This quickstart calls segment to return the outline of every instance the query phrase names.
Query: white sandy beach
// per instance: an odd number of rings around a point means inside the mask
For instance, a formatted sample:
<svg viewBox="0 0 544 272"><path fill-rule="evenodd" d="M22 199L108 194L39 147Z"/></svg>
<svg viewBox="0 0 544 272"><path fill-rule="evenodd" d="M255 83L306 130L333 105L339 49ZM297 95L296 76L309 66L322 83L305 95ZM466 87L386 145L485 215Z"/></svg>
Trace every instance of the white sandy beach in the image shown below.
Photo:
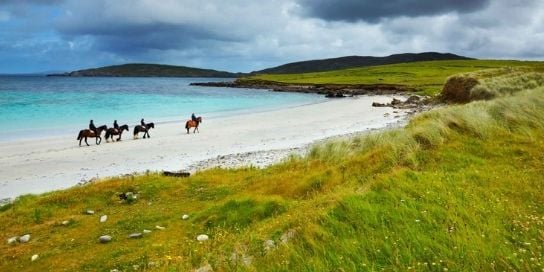
<svg viewBox="0 0 544 272"><path fill-rule="evenodd" d="M40 193L70 187L92 178L100 178L149 170L154 171L168 170L173 171L185 169L200 162L222 155L251 152L294 148L304 146L315 141L333 136L381 128L398 121L407 112L390 108L376 108L371 106L372 102L391 102L391 96L361 96L359 97L327 100L326 102L258 113L209 119L205 115L199 133L187 135L184 126L186 120L164 124L158 124L150 132L152 138L133 140L132 135L133 124L130 124L130 132L123 135L123 141L114 143L103 142L98 147L94 143L94 139L89 139L90 146L79 147L76 140L78 129L74 129L74 134L56 138L26 141L0 143L0 199L31 193ZM267 162L276 161L289 152L272 152Z"/></svg>

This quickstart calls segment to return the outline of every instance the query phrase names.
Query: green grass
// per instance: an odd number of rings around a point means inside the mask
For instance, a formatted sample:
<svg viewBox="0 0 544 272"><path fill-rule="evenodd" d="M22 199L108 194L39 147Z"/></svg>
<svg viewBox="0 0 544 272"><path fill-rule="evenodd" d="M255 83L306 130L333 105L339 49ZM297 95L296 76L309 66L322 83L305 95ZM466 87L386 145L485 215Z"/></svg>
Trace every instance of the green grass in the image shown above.
<svg viewBox="0 0 544 272"><path fill-rule="evenodd" d="M218 271L441 271L541 271L544 263L544 88L540 87L489 100L436 109L413 118L407 127L354 137L348 140L327 142L314 147L306 157L292 157L284 162L264 169L248 168L232 170L214 169L201 172L187 179L177 179L154 174L110 179L90 185L36 196L24 196L0 211L0 234L3 238L30 233L32 237L30 243L14 245L0 244L0 271L108 271L115 268L124 271L189 271L208 264ZM138 192L138 200L130 204L118 201L116 193L127 191ZM144 228L154 231L137 240L128 239L127 234L141 232ZM104 234L113 235L113 242L101 245L97 239ZM271 251L265 250L262 243L270 238L278 247ZM210 241L198 243L196 236L204 233L210 236ZM98 223L101 213L110 217L105 224ZM82 213L87 209L95 209L93 216ZM41 255L36 262L29 261L33 254ZM189 220L181 220L182 214L190 214ZM67 227L60 223L65 220L71 220ZM156 225L165 226L164 230L155 229Z"/></svg>
<svg viewBox="0 0 544 272"><path fill-rule="evenodd" d="M544 71L544 62L517 61L501 60L457 60L453 61L440 61L420 62L357 68L325 72L297 74L269 74L257 75L239 80L262 80L285 83L298 84L387 84L404 85L416 89L417 92L428 95L437 95L441 90L443 85L448 77L455 74L472 72L487 69L492 69L506 67L518 67L522 66L540 72Z"/></svg>

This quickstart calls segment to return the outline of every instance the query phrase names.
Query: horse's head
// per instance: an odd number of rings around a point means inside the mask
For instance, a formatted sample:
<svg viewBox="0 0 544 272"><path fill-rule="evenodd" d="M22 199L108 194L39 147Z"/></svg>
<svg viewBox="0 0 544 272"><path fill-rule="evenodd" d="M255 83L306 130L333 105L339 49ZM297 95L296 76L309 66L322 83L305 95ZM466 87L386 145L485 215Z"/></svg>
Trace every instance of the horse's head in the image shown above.
<svg viewBox="0 0 544 272"><path fill-rule="evenodd" d="M146 124L146 127L149 128L154 128L154 123L150 123Z"/></svg>
<svg viewBox="0 0 544 272"><path fill-rule="evenodd" d="M125 124L125 125L120 126L119 130L120 129L122 132L124 130L129 131L129 129L128 125Z"/></svg>

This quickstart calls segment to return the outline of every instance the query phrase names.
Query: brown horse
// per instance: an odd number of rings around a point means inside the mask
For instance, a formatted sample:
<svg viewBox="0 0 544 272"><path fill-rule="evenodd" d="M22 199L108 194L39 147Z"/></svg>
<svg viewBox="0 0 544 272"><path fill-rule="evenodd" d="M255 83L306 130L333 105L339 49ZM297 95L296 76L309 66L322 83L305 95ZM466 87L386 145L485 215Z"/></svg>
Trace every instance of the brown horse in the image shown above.
<svg viewBox="0 0 544 272"><path fill-rule="evenodd" d="M111 128L107 129L106 131L105 138L108 143L110 137L112 141L115 141L113 136L115 135L119 135L119 136L116 141L121 141L121 137L124 130L129 131L129 128L127 124L120 126L119 129Z"/></svg>
<svg viewBox="0 0 544 272"><path fill-rule="evenodd" d="M198 127L201 122L202 124L202 117L197 117L196 120L188 120L185 127L187 130L187 134L189 134L189 129L193 127L195 128L193 132L193 133L197 133L195 132L198 131Z"/></svg>
<svg viewBox="0 0 544 272"><path fill-rule="evenodd" d="M98 145L100 144L102 139L100 135L101 135L102 131L108 130L106 125L104 125L97 128L97 134L95 134L95 132L89 129L85 129L81 130L80 131L78 135L77 140L79 140L79 146L81 146L81 141L84 139L88 147L89 145L87 141L87 138L96 138L96 144Z"/></svg>
<svg viewBox="0 0 544 272"><path fill-rule="evenodd" d="M149 132L149 129L154 128L154 123L148 123L144 126L140 125L135 126L134 129L133 133L134 139L137 139L139 131L140 132L144 132L144 134L143 138L145 139L147 134L147 137L150 138Z"/></svg>

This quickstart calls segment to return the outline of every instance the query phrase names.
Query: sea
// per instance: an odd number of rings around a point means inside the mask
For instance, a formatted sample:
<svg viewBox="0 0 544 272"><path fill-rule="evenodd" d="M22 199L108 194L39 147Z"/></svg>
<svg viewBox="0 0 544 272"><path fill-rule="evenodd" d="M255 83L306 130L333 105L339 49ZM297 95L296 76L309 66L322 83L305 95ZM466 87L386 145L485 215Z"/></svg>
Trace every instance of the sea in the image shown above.
<svg viewBox="0 0 544 272"><path fill-rule="evenodd" d="M79 130L87 128L90 120L94 120L95 126L106 125L110 127L116 119L119 125L127 124L131 127L139 123L142 118L147 122L160 123L182 121L189 119L192 113L205 119L245 114L322 102L326 99L322 95L297 93L274 92L267 90L190 86L191 82L230 81L234 79L212 78L172 78L150 77L57 77L35 76L0 76L0 129L1 133L0 142L35 139L40 138L55 137L72 134L77 135Z"/></svg>

